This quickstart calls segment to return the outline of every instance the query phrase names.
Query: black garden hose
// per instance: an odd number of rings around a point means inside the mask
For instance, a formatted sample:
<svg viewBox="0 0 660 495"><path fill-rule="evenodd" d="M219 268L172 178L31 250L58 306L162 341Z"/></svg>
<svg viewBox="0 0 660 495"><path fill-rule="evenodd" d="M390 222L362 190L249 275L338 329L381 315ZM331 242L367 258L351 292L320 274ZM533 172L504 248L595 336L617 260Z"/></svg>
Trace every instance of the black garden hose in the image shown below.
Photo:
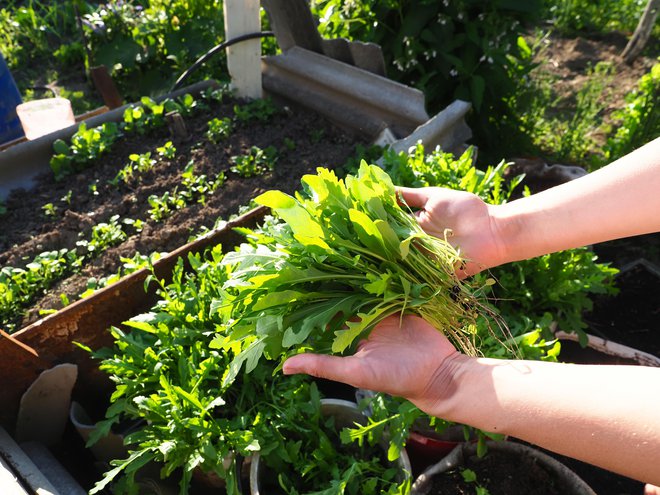
<svg viewBox="0 0 660 495"><path fill-rule="evenodd" d="M26 88L26 89L36 91L48 92L52 93L52 97L54 98L59 97L59 93L58 93L57 89L56 89L52 87L43 85L44 86L31 86Z"/></svg>
<svg viewBox="0 0 660 495"><path fill-rule="evenodd" d="M255 32L242 35L227 40L212 48L203 55L177 79L170 91L171 92L179 88L187 78L209 59L226 48L240 42L258 38L270 37L274 36L274 32L270 31L262 31L260 32Z"/></svg>

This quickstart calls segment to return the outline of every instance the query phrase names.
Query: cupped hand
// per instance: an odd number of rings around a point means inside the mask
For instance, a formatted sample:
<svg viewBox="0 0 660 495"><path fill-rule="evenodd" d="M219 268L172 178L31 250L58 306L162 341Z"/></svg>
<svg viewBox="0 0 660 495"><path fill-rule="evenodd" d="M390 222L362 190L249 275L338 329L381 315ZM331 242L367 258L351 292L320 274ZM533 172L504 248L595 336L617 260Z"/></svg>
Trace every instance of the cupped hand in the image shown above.
<svg viewBox="0 0 660 495"><path fill-rule="evenodd" d="M415 188L401 187L397 189L402 198L408 206L419 209L415 214L422 229L429 234L442 238L446 238L461 254L466 263L457 273L462 277L470 276L482 270L501 264L505 260L504 245L497 231L492 214L494 205L489 205L472 193L437 187Z"/></svg>
<svg viewBox="0 0 660 495"><path fill-rule="evenodd" d="M392 316L384 320L374 328L367 339L361 342L355 355L344 357L313 354L301 354L290 357L283 365L283 373L288 374L304 373L317 377L346 383L355 387L382 392L408 399L424 411L438 411L438 405L452 390L452 375L455 368L461 360L467 358L459 353L442 334L423 319L412 315L402 317Z"/></svg>

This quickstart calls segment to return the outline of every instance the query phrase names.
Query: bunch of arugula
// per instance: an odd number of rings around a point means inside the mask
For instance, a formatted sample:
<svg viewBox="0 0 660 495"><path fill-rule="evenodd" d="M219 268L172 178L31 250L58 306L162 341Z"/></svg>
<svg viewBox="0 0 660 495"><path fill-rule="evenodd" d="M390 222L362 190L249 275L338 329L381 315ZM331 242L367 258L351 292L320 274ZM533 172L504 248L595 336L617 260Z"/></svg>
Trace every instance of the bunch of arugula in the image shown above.
<svg viewBox="0 0 660 495"><path fill-rule="evenodd" d="M230 324L226 334L218 335L212 344L218 349L240 350L226 379L231 382L245 362L247 372L254 368L261 358L277 359L282 355L304 349L327 353L343 353L381 321L391 315L409 313L420 315L445 334L460 350L473 355L479 352L475 345L476 323L486 306L481 303L474 288L457 279L454 268L462 261L459 254L446 240L425 234L409 210L399 204L394 186L388 175L379 167L362 162L357 176L349 175L342 181L331 171L320 167L316 175L306 175L302 178L303 190L294 197L279 191L269 191L256 198L256 203L269 207L284 223L272 224L267 229L243 231L251 242L226 255L222 263L232 266L232 277L225 283L223 297L214 307Z"/></svg>
<svg viewBox="0 0 660 495"><path fill-rule="evenodd" d="M492 268L488 274L482 273L475 276L476 280L492 277L498 282L490 286L490 298L497 301L497 307L493 309L506 324L511 337L519 339L516 356L512 356L507 348L485 335L481 340L480 348L487 357L520 357L533 359L557 356L558 348L548 353L533 349L528 338L535 334L542 346L549 350L543 339L553 339L552 326L553 321L563 330L577 333L582 343L586 345L584 314L592 309L591 294L616 294L614 279L618 270L607 263L598 262L597 257L589 247L581 247L544 255L536 258L510 263ZM413 187L439 186L474 193L487 203L502 204L509 201L515 188L519 186L524 176L507 177L507 163L503 161L482 171L475 167L475 149L470 147L460 158L439 149L427 150L419 144L408 153L385 152L381 165L398 185ZM526 188L524 195L531 194Z"/></svg>

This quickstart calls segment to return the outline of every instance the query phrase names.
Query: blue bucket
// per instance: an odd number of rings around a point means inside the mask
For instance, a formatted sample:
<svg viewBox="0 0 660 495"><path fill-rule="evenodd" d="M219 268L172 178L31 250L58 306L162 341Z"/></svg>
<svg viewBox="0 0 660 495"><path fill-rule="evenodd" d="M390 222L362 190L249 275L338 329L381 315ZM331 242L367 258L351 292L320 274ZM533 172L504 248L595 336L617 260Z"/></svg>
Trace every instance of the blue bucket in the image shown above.
<svg viewBox="0 0 660 495"><path fill-rule="evenodd" d="M1 53L0 55L0 144L4 143L23 136L24 134L20 121L16 113L16 106L22 102L21 97L10 71Z"/></svg>

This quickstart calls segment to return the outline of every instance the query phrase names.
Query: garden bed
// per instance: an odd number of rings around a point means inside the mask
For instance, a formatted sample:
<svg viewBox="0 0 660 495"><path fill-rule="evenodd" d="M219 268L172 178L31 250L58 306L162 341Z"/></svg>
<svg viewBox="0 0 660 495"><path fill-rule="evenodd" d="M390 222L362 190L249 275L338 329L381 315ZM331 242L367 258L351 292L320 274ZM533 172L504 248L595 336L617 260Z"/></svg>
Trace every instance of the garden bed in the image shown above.
<svg viewBox="0 0 660 495"><path fill-rule="evenodd" d="M0 318L0 328L16 332L23 349L8 339L0 339L0 346L18 353L4 355L4 374L13 378L0 396L4 416L17 397L16 393L7 401L7 389L21 390L28 382L24 372L35 373L85 352L73 346L71 340L93 345L80 334L106 334L106 328L148 308L144 293L146 269L122 279L130 278L130 291L121 283L95 293L92 300L74 302L84 290L102 287L114 273L124 275L142 265L151 253L170 252L158 265L156 277L166 276L180 253L184 259L187 253L178 249L202 231L213 228L218 218L227 218L265 189L279 189L290 192L298 188L300 176L318 166L340 166L353 154L357 138L321 121L317 115L295 109L281 110L266 120L254 116L244 121L235 109L246 103L226 98L222 103L210 102L211 108L184 117L190 138L172 136L166 127L144 133L129 133L90 168L57 181L49 173L40 178L35 190L16 192L5 204L0 201L0 212L6 206L7 214L0 214L0 267L28 271L32 265L58 264L60 259L68 259L69 266L52 276L32 295L25 314L7 321ZM590 159L600 160L610 125L618 125L614 112L623 106L622 101L656 60L652 57L641 57L631 66L622 65L618 56L627 39L621 35L574 37L552 35L539 39L536 35L528 37L546 48L535 58L540 65L533 75L554 89L546 117L551 124L545 126L533 121L537 140L548 160L586 167ZM593 311L585 316L589 333L659 355L660 342L656 337L658 281L637 265L619 275L616 283L622 291L617 297L596 297ZM641 484L571 459L561 458L601 495L641 494ZM64 444L59 447L58 456L88 489L101 475L69 424ZM85 400L96 418L103 416L108 392L95 384L108 382L92 362L81 366L74 398ZM620 269L638 257L660 252L657 235L635 246L639 254L622 262L618 243L594 247L603 262L611 261ZM575 96L580 90L594 95L594 114L583 119L591 125L563 133L554 118L570 120L581 104ZM271 170L268 164L255 167L264 173L242 178L234 157L247 156L257 148L276 160ZM215 139L207 135L211 118L231 118L234 129L228 137ZM199 250L221 241L227 251L242 239L228 229L223 236L208 238ZM562 144L560 153L555 153L553 136L579 136L585 150ZM565 341L560 359L576 363L582 348ZM590 73L598 62L607 62L606 77ZM118 174L129 165L133 178L118 180ZM69 254L75 251L85 255L78 264ZM57 335L57 346L41 334ZM552 280L550 272L531 279ZM42 320L43 315L63 307L67 308ZM259 221L263 211L250 217L250 222ZM170 155L172 149L164 146L169 139L177 150ZM323 383L324 388L336 389L338 385ZM339 387L349 397L353 389ZM193 494L205 492L193 484ZM513 464L514 477L522 468ZM588 358L601 363L602 355ZM540 102L546 93L536 90ZM551 284L547 284L538 291L543 294ZM410 50L411 59L420 58ZM494 87L488 78L485 87ZM36 349L38 356L28 354Z"/></svg>
<svg viewBox="0 0 660 495"><path fill-rule="evenodd" d="M319 166L334 167L343 164L354 155L358 138L338 128L311 112L291 107L277 108L272 116L255 114L243 120L235 117L235 109L244 107L245 103L226 96L221 102L209 100L205 108L184 119L189 136L186 140L171 137L167 125L144 133L127 133L85 170L57 181L51 172L41 175L32 191L15 190L6 201L6 213L0 216L0 264L5 267L24 268L41 253L76 249L76 243L90 241L98 224L105 224L105 238L97 255L86 254L83 266L64 270L66 276L35 296L32 306L23 317L3 322L19 329L42 317L44 312L59 309L68 301L73 301L89 287L100 286L103 278L118 272L127 259L138 253L169 252L187 243L191 236L212 228L220 218L226 219L261 192L273 188L291 192L299 187L299 178ZM267 164L248 178L232 170L236 161L233 157L249 155L256 147L269 152L272 171ZM227 138L210 139L207 134L209 119L231 118L233 128ZM117 181L118 173L128 165L138 166L138 162L128 157L150 153L143 171L134 171L132 179ZM155 201L183 192L188 192L184 205L171 203L158 210ZM170 140L175 150L172 158L160 156L158 152ZM211 190L223 173L226 179L217 183L217 190ZM187 169L189 178L187 187L183 174Z"/></svg>

